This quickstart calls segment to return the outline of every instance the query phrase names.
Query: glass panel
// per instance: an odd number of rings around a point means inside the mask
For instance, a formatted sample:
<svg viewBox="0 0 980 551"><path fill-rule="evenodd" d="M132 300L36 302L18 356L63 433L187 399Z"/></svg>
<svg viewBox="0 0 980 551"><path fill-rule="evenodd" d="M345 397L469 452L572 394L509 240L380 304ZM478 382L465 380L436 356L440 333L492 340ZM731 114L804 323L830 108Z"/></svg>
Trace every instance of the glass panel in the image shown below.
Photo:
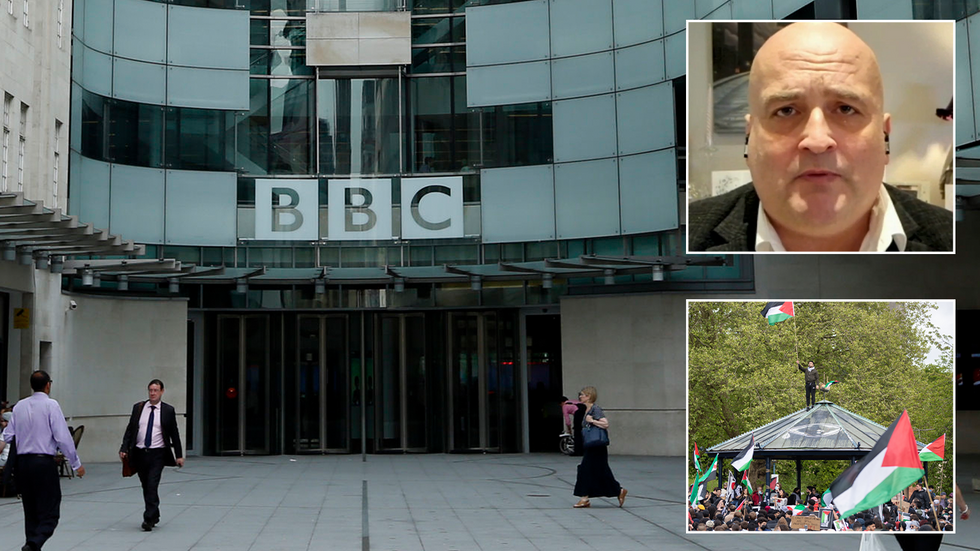
<svg viewBox="0 0 980 551"><path fill-rule="evenodd" d="M323 12L359 12L382 11L395 11L400 4L400 0L307 0L311 10Z"/></svg>
<svg viewBox="0 0 980 551"><path fill-rule="evenodd" d="M479 411L479 360L477 330L477 316L473 314L452 315L451 335L452 357L453 425L455 450L480 448Z"/></svg>
<svg viewBox="0 0 980 551"><path fill-rule="evenodd" d="M270 45L270 27L271 21L263 19L250 19L250 45L254 46L265 45Z"/></svg>
<svg viewBox="0 0 980 551"><path fill-rule="evenodd" d="M269 428L268 398L268 360L269 340L268 317L245 317L245 379L242 391L244 395L245 451L268 452Z"/></svg>
<svg viewBox="0 0 980 551"><path fill-rule="evenodd" d="M229 111L185 108L167 108L166 113L166 167L190 170L209 170L228 171L233 170L233 134L229 131L234 125L234 113Z"/></svg>
<svg viewBox="0 0 980 551"><path fill-rule="evenodd" d="M309 174L313 169L313 136L314 80L274 79L269 81L271 102L270 125L269 131L271 155L269 173L290 174Z"/></svg>
<svg viewBox="0 0 980 551"><path fill-rule="evenodd" d="M435 265L448 264L479 264L479 245L445 245L445 246L435 246Z"/></svg>
<svg viewBox="0 0 980 551"><path fill-rule="evenodd" d="M292 249L283 247L250 247L248 250L248 265L254 267L264 266L269 267L287 268L292 267Z"/></svg>
<svg viewBox="0 0 980 551"><path fill-rule="evenodd" d="M380 398L382 403L381 448L401 448L401 428L400 401L401 397L400 370L400 342L399 317L382 317L381 321L379 371Z"/></svg>
<svg viewBox="0 0 980 551"><path fill-rule="evenodd" d="M299 317L297 390L298 394L298 440L296 447L300 450L318 450L321 446L320 436L321 428L321 399L320 333L320 317Z"/></svg>
<svg viewBox="0 0 980 551"><path fill-rule="evenodd" d="M417 449L426 447L427 442L426 433L426 408L420 405L427 403L426 396L426 364L424 316L405 316L406 368L406 402L409 406L407 410L406 428L408 437L407 447Z"/></svg>
<svg viewBox="0 0 980 551"><path fill-rule="evenodd" d="M411 0L410 2L413 15L424 15L440 13L445 13L449 11L449 0Z"/></svg>
<svg viewBox="0 0 980 551"><path fill-rule="evenodd" d="M392 174L400 172L399 163L400 142L398 117L400 97L397 79L384 78L380 79L319 79L317 94L320 140L320 173L341 175L356 174Z"/></svg>
<svg viewBox="0 0 980 551"><path fill-rule="evenodd" d="M430 246L413 246L409 248L410 264L412 266L429 266L433 265L433 248Z"/></svg>
<svg viewBox="0 0 980 551"><path fill-rule="evenodd" d="M304 16L307 8L307 0L249 0L251 12L254 15L289 16Z"/></svg>
<svg viewBox="0 0 980 551"><path fill-rule="evenodd" d="M460 42L465 42L465 18L460 17L444 18L416 18L411 21L412 33L412 44L416 45L425 44Z"/></svg>
<svg viewBox="0 0 980 551"><path fill-rule="evenodd" d="M324 338L326 349L326 398L327 402L326 419L327 426L326 445L327 449L348 449L348 396L352 393L348 390L347 369L347 321L345 317L329 317L325 319L326 331ZM360 404L359 387L357 391L356 403Z"/></svg>
<svg viewBox="0 0 980 551"><path fill-rule="evenodd" d="M501 434L499 444L501 452L520 452L521 442L520 431L521 417L517 394L517 373L518 365L516 330L517 321L514 312L500 314L498 320L497 341L498 383L497 381Z"/></svg>
<svg viewBox="0 0 980 551"><path fill-rule="evenodd" d="M288 49L279 49L275 50L263 49L251 49L250 54L250 75L269 75L286 77L295 75L304 76L314 74L314 68L306 65L306 50Z"/></svg>
<svg viewBox="0 0 980 551"><path fill-rule="evenodd" d="M163 143L164 109L160 107L130 102L110 100L109 141L108 146L110 159L117 163L148 167L163 167Z"/></svg>
<svg viewBox="0 0 980 551"><path fill-rule="evenodd" d="M411 74L459 72L466 70L466 51L464 46L433 46L429 47L412 47L412 61Z"/></svg>
<svg viewBox="0 0 980 551"><path fill-rule="evenodd" d="M198 7L229 9L236 9L239 0L168 0L169 3L186 6Z"/></svg>
<svg viewBox="0 0 980 551"><path fill-rule="evenodd" d="M486 347L486 377L487 431L487 447L499 449L501 427L500 423L499 368L499 360L497 346L497 317L492 312L485 315L484 331Z"/></svg>
<svg viewBox="0 0 980 551"><path fill-rule="evenodd" d="M82 90L81 143L81 152L83 156L97 160L107 160L104 152L105 126L105 99L101 96Z"/></svg>
<svg viewBox="0 0 980 551"><path fill-rule="evenodd" d="M218 337L217 341L218 353L218 431L218 442L219 452L240 451L239 437L239 396L241 392L240 383L239 360L239 317L218 317Z"/></svg>
<svg viewBox="0 0 980 551"><path fill-rule="evenodd" d="M483 131L483 163L485 167L504 167L546 164L552 162L554 154L552 115L552 105L549 101L535 103L493 107L484 110Z"/></svg>

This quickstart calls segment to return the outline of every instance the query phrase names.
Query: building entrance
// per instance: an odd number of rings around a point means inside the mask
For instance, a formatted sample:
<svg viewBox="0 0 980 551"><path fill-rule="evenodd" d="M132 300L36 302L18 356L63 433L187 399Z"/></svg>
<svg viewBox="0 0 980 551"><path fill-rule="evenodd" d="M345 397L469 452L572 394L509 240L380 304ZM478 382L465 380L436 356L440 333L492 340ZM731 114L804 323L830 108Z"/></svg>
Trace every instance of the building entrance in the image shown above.
<svg viewBox="0 0 980 551"><path fill-rule="evenodd" d="M356 312L204 313L204 416L202 420L205 453L229 454L324 453L367 453L521 451L523 425L521 413L518 311Z"/></svg>

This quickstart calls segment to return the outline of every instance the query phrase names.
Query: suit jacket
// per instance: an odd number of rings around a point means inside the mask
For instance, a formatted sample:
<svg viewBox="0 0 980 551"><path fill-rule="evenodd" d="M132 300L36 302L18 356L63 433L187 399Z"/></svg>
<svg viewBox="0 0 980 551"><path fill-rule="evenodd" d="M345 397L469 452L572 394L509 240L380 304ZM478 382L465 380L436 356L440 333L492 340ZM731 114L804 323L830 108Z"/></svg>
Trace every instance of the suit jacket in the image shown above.
<svg viewBox="0 0 980 551"><path fill-rule="evenodd" d="M754 251L759 200L753 185L749 183L722 195L694 202L690 205L688 223L688 251L701 251L748 252ZM907 237L906 251L952 251L953 214L945 209L929 204L884 183ZM893 243L889 250L898 251Z"/></svg>
<svg viewBox="0 0 980 551"><path fill-rule="evenodd" d="M166 466L176 466L176 458L182 458L182 448L176 418L175 408L161 400L160 404L161 426L162 434L166 448L170 451L165 457L164 461ZM140 420L143 408L147 404L146 400L134 404L132 414L124 435L120 451L131 455L132 450L136 446Z"/></svg>

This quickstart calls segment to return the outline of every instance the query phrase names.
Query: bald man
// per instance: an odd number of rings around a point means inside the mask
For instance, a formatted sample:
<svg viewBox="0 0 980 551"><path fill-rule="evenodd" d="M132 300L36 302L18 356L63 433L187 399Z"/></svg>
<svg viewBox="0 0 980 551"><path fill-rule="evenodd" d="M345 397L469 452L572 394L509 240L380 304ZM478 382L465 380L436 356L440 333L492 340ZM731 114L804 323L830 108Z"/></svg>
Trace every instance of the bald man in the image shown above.
<svg viewBox="0 0 980 551"><path fill-rule="evenodd" d="M691 204L689 214L689 251L952 251L952 213L919 200L882 182L889 155L890 114L884 112L884 94L881 75L875 54L855 33L835 22L800 22L784 27L763 44L754 59L749 79L749 112L746 116L746 158L753 182L722 195Z"/></svg>

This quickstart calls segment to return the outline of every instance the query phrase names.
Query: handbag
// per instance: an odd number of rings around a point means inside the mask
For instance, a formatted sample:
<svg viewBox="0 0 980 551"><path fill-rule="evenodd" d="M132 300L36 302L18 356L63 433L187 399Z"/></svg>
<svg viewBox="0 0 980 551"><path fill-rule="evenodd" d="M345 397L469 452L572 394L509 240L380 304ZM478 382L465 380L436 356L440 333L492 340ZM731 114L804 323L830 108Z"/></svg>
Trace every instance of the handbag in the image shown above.
<svg viewBox="0 0 980 551"><path fill-rule="evenodd" d="M592 447L609 446L608 430L589 423L584 426L582 430L583 440L583 447L588 448Z"/></svg>
<svg viewBox="0 0 980 551"><path fill-rule="evenodd" d="M12 497L18 493L16 471L17 461L16 438L12 438L7 444L9 450L7 461L3 468L0 478L0 497Z"/></svg>

